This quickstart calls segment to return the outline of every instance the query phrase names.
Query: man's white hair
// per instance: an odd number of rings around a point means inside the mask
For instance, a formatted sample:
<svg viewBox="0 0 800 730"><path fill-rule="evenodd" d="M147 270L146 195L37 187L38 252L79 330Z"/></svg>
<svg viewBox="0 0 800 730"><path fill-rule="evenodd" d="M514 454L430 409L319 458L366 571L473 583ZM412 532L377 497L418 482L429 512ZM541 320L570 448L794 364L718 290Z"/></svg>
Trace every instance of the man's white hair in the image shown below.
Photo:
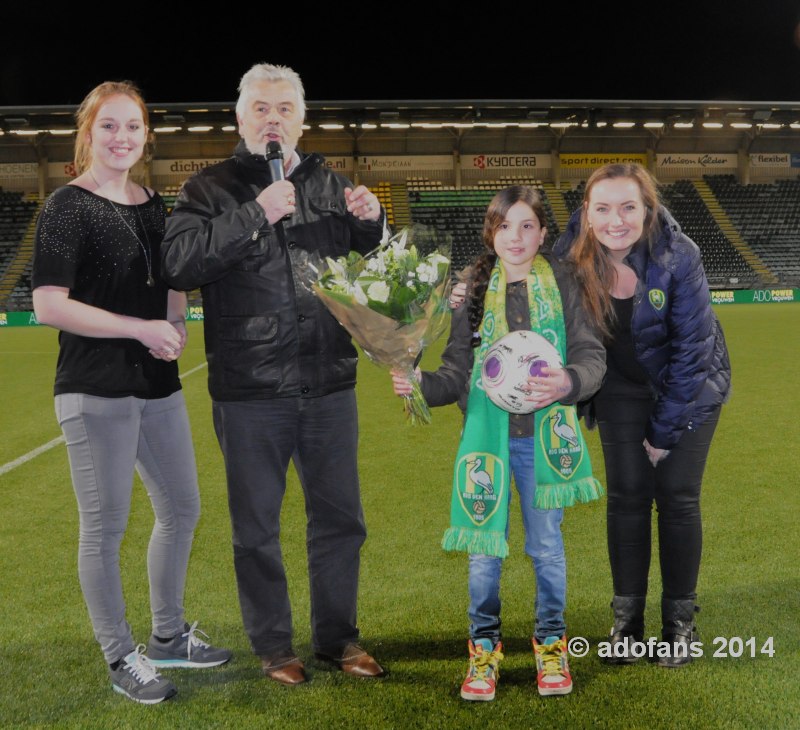
<svg viewBox="0 0 800 730"><path fill-rule="evenodd" d="M250 88L253 83L261 81L274 82L286 81L292 85L297 94L301 115L305 119L305 108L304 87L299 76L291 67L263 63L252 66L242 77L238 88L239 96L236 105L236 113L238 117L242 117L250 95Z"/></svg>

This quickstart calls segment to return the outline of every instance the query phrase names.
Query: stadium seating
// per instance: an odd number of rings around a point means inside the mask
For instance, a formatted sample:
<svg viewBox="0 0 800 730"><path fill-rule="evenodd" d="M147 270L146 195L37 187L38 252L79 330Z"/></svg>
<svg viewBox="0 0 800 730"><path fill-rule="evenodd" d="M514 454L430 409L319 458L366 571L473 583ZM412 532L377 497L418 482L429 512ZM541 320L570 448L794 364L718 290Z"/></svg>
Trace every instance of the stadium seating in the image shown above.
<svg viewBox="0 0 800 730"><path fill-rule="evenodd" d="M561 232L542 181L523 176L505 176L456 189L423 177L409 177L405 184L381 182L372 187L396 228L409 222L430 227L436 244L448 242L452 248L453 271L457 272L473 261L482 250L482 227L487 206L497 190L513 184L529 185L538 189L545 205L548 233L544 247L550 247ZM783 180L770 184L740 185L733 176L707 176L706 181L728 217L744 240L785 286L800 286L800 179ZM688 236L699 245L710 285L714 288L761 286L763 282L740 252L722 231L692 182L679 180L660 187L662 198ZM20 246L20 242L38 205L19 193L0 191L0 282L6 286L0 301L0 310L27 311L31 310L30 262L3 279ZM585 184L582 180L575 188L558 190L551 184L546 185L551 195L561 195L567 212L581 206ZM160 193L170 211L179 192L179 186L170 186ZM189 294L190 304L200 304L200 292L196 291Z"/></svg>
<svg viewBox="0 0 800 730"><path fill-rule="evenodd" d="M173 209L175 201L180 191L180 186L176 185L167 185L160 193L169 214Z"/></svg>
<svg viewBox="0 0 800 730"><path fill-rule="evenodd" d="M453 237L453 258L454 270L458 270L475 258L482 249L481 235L483 220L488 202L497 190L511 184L528 184L539 188L547 211L548 236L545 246L551 245L560 232L552 213L552 209L539 181L523 178L502 178L497 181L483 183L475 188L458 191L440 186L430 185L418 180L409 180L409 198L413 220L451 233ZM699 244L711 286L728 287L734 283L740 286L755 283L753 271L721 231L691 183L687 181L679 181L661 188L665 204L674 214L689 237ZM566 209L571 211L580 207L586 182L581 182L575 189L562 191Z"/></svg>
<svg viewBox="0 0 800 730"><path fill-rule="evenodd" d="M749 246L784 285L800 286L800 179L788 179L769 184L740 185L733 176L718 175L704 178L726 213Z"/></svg>
<svg viewBox="0 0 800 730"><path fill-rule="evenodd" d="M753 270L720 229L693 184L687 180L679 180L671 184L660 186L660 192L664 203L679 223L684 233L698 245L701 251L704 266L710 285L716 288L729 286L733 283L740 285L756 285L756 277Z"/></svg>
<svg viewBox="0 0 800 730"><path fill-rule="evenodd" d="M574 189L561 191L567 208L571 212L577 210L582 205L585 187L585 181L581 181Z"/></svg>
<svg viewBox="0 0 800 730"><path fill-rule="evenodd" d="M5 311L30 310L30 280L23 281L19 278L29 272L31 264L28 260L23 270L8 271L16 257L24 236L30 225L38 206L36 201L26 200L21 192L0 191L0 309Z"/></svg>
<svg viewBox="0 0 800 730"><path fill-rule="evenodd" d="M545 207L548 233L545 246L551 245L557 236L559 229L544 191L538 181L526 178L501 178L495 181L484 181L479 185L466 187L459 190L416 178L407 180L409 204L413 223L427 226L452 237L452 271L458 272L473 261L483 248L482 237L483 222L488 204L498 190L513 184L527 184L538 188Z"/></svg>

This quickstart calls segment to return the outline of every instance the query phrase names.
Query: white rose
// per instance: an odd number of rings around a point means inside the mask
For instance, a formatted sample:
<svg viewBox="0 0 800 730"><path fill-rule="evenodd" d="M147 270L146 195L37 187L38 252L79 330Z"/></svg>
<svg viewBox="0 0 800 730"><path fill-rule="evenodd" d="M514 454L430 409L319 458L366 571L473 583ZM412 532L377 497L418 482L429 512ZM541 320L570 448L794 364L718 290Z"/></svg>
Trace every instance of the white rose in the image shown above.
<svg viewBox="0 0 800 730"><path fill-rule="evenodd" d="M379 255L369 259L367 263L367 271L375 273L382 275L386 273L386 265L384 257L381 255Z"/></svg>
<svg viewBox="0 0 800 730"><path fill-rule="evenodd" d="M390 292L390 287L383 281L375 281L367 288L367 295L371 300L383 303L387 303Z"/></svg>
<svg viewBox="0 0 800 730"><path fill-rule="evenodd" d="M426 283L432 283L436 278L436 270L431 266L421 262L416 268L416 272L421 282Z"/></svg>

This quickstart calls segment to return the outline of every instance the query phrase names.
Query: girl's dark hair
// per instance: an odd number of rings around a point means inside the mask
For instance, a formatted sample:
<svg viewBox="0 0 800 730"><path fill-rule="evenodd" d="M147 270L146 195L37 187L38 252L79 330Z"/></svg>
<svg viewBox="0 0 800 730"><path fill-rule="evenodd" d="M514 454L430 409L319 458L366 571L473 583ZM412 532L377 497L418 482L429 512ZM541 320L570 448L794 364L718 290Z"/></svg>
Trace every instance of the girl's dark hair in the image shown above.
<svg viewBox="0 0 800 730"><path fill-rule="evenodd" d="M485 250L467 271L467 276L472 282L471 296L468 303L470 328L474 334L471 344L474 348L480 345L480 330L484 312L484 299L491 272L497 260L497 256L494 250L494 239L496 231L505 220L510 208L518 202L526 203L534 212L542 229L546 226L545 210L537 191L528 186L516 185L500 190L489 204L485 217L482 236Z"/></svg>

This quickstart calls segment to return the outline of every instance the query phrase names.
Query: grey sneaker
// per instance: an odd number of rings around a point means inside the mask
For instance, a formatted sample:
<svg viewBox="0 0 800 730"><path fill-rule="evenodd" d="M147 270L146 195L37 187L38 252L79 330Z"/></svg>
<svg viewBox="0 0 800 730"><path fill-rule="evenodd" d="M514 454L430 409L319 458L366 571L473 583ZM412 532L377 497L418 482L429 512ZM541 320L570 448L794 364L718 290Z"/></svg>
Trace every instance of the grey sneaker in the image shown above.
<svg viewBox="0 0 800 730"><path fill-rule="evenodd" d="M167 642L161 642L151 636L148 644L147 651L148 658L152 665L159 667L190 668L204 668L217 666L228 662L233 654L227 649L213 647L201 639L198 635L209 638L205 633L197 629L197 620L191 626L187 623L184 628L184 632L177 635Z"/></svg>
<svg viewBox="0 0 800 730"><path fill-rule="evenodd" d="M145 646L141 643L135 650L121 660L116 671L108 667L114 691L122 694L134 701L145 704L157 704L175 695L178 691L170 681L158 674L144 653Z"/></svg>

